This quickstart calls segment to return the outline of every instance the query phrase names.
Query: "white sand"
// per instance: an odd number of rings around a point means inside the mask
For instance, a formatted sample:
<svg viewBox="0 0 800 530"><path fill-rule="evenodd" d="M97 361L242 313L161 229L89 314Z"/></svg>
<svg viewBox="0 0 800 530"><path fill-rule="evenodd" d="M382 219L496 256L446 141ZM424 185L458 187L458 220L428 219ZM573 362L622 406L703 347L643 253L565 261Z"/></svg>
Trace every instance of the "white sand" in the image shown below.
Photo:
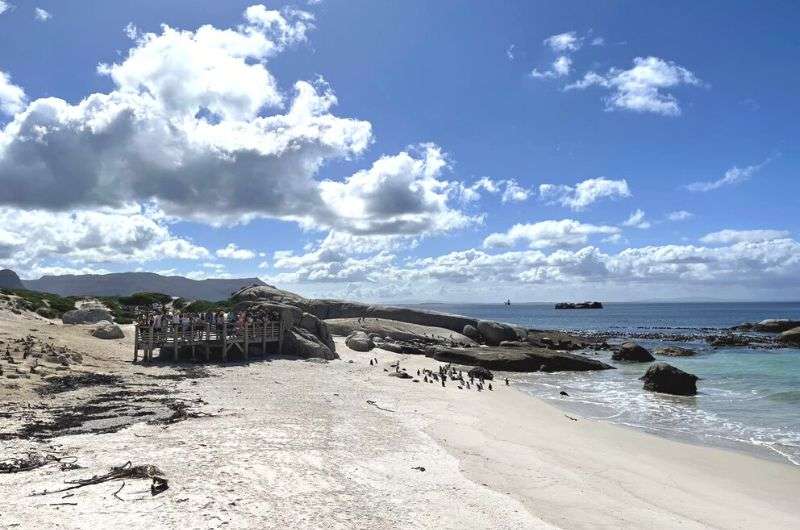
<svg viewBox="0 0 800 530"><path fill-rule="evenodd" d="M498 383L494 392L478 392L390 378L383 369L398 358L409 371L439 365L430 359L376 351L366 354L349 351L337 338L341 361L323 363L283 360L209 368L218 377L178 383L187 398L198 394L209 403L201 409L217 416L188 420L168 427L139 424L113 434L66 436L53 440L61 453L74 454L86 469L62 472L54 464L22 474L0 475L0 527L25 528L217 528L431 528L648 527L800 528L800 471L792 467L721 450L691 446L584 419L571 421L555 408ZM113 482L74 490L74 496L30 496L30 492L63 487L63 481L102 473L127 461L156 464L170 479L170 490L151 498L147 480L128 481L118 499L112 496L122 482ZM107 365L115 364L122 371L166 370L129 365L131 350L126 339L109 348ZM63 341L101 341L76 335L78 329L58 326L46 330ZM24 443L2 442L2 456L21 449ZM379 357L380 367L369 367L369 356ZM368 405L370 399L393 413ZM75 506L50 506L60 502L75 502Z"/></svg>

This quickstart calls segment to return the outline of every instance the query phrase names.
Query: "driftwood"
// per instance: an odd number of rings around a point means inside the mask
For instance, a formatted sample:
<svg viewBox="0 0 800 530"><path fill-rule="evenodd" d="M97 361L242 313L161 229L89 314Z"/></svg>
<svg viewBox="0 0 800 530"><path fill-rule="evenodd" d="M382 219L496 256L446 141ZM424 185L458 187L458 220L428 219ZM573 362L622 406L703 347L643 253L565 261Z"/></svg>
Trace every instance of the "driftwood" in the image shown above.
<svg viewBox="0 0 800 530"><path fill-rule="evenodd" d="M391 412L395 412L397 411L389 409L379 406L375 401L371 400L367 400L366 402L371 405L380 410Z"/></svg>
<svg viewBox="0 0 800 530"><path fill-rule="evenodd" d="M70 486L56 490L50 491L45 490L33 495L45 495L64 492L88 486L121 479L152 479L151 494L155 495L167 489L168 489L168 482L164 476L163 472L153 465L139 465L135 466L129 461L118 467L112 467L109 473L102 475L96 475L87 479L79 479L72 481L66 481ZM116 495L123 488L120 488L114 495Z"/></svg>

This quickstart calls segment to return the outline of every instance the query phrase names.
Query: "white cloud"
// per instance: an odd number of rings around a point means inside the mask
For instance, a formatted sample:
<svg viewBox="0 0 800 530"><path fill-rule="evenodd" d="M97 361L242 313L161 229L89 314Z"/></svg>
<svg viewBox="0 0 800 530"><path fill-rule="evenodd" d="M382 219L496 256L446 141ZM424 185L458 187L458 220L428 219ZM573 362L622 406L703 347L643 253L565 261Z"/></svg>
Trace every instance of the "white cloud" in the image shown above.
<svg viewBox="0 0 800 530"><path fill-rule="evenodd" d="M580 211L597 201L606 198L616 199L630 197L631 195L626 179L613 180L601 177L584 180L574 186L546 184L539 185L539 192L542 199L552 203L557 203L576 211Z"/></svg>
<svg viewBox="0 0 800 530"><path fill-rule="evenodd" d="M0 15L1 15L7 11L8 11L13 7L11 4L4 0L0 0Z"/></svg>
<svg viewBox="0 0 800 530"><path fill-rule="evenodd" d="M49 20L53 16L49 12L41 8L37 7L36 7L34 11L34 13L36 20L44 22L45 21Z"/></svg>
<svg viewBox="0 0 800 530"><path fill-rule="evenodd" d="M555 52L559 53L577 51L582 46L582 38L579 38L575 31L572 31L554 35L553 35L545 39L543 43L551 48Z"/></svg>
<svg viewBox="0 0 800 530"><path fill-rule="evenodd" d="M11 82L11 77L6 73L0 70L0 113L4 113L9 115L13 115L22 110L25 106L26 98L24 90Z"/></svg>
<svg viewBox="0 0 800 530"><path fill-rule="evenodd" d="M219 249L215 252L216 256L221 258L237 260L248 260L256 257L256 252L247 249L239 248L235 243L229 243L226 247Z"/></svg>
<svg viewBox="0 0 800 530"><path fill-rule="evenodd" d="M604 46L605 44L605 39L602 37L597 36L599 37L594 37L590 42L591 47L592 46Z"/></svg>
<svg viewBox="0 0 800 530"><path fill-rule="evenodd" d="M769 161L766 161L760 164L740 168L735 166L725 172L724 176L719 179L712 181L700 181L689 184L684 187L691 192L706 192L715 190L725 186L738 184L749 179L765 165Z"/></svg>
<svg viewBox="0 0 800 530"><path fill-rule="evenodd" d="M506 55L509 61L513 61L515 58L514 49L515 51L515 46L514 44L510 44L508 48L506 50Z"/></svg>
<svg viewBox="0 0 800 530"><path fill-rule="evenodd" d="M635 57L633 67L627 70L612 68L605 75L591 71L585 74L581 80L566 86L565 90L585 89L592 86L599 86L609 90L610 94L605 100L607 110L619 109L640 112L649 112L669 116L678 116L681 112L680 104L673 94L664 91L684 85L696 86L700 84L699 79L689 70L672 62L652 56L648 57Z"/></svg>
<svg viewBox="0 0 800 530"><path fill-rule="evenodd" d="M646 220L644 211L640 209L635 210L637 211L632 212L628 219L621 225L628 227L632 227L642 229L647 229L651 227L651 223Z"/></svg>
<svg viewBox="0 0 800 530"><path fill-rule="evenodd" d="M374 162L369 169L361 170L341 181L325 180L318 185L322 199L332 214L328 227L344 229L355 234L404 234L411 235L444 232L482 222L482 217L471 217L451 207L450 201L462 189L459 183L442 180L443 173L449 166L445 155L437 145L425 144L418 147L418 157L405 151L393 156L385 156Z"/></svg>
<svg viewBox="0 0 800 530"><path fill-rule="evenodd" d="M98 69L115 83L113 92L92 94L74 105L56 97L34 100L0 131L0 203L26 208L62 209L107 206L155 200L167 214L217 224L246 221L261 216L300 221L311 225L330 216L330 210L321 199L314 176L322 164L331 159L351 158L363 152L373 139L369 122L333 116L330 111L338 100L326 83L298 81L288 102L265 65L267 60L290 44L303 40L310 26L310 16L297 11L273 12L257 7L246 10L245 23L233 29L218 29L207 24L192 32L163 26L161 32L138 35L134 46L119 64L101 65ZM283 109L283 113L267 113L269 109Z"/></svg>
<svg viewBox="0 0 800 530"><path fill-rule="evenodd" d="M534 69L532 70L530 76L540 79L562 77L568 75L570 72L572 63L572 59L567 56L558 56L553 62L549 70L541 71Z"/></svg>
<svg viewBox="0 0 800 530"><path fill-rule="evenodd" d="M520 242L525 242L532 248L541 248L585 245L591 235L614 235L620 232L619 228L611 226L601 226L582 223L578 221L569 219L550 220L529 224L516 224L504 233L492 233L484 239L483 246L488 248L497 247L511 247Z"/></svg>
<svg viewBox="0 0 800 530"><path fill-rule="evenodd" d="M685 210L680 210L671 212L666 216L669 221L675 222L688 220L694 217L694 214Z"/></svg>
<svg viewBox="0 0 800 530"><path fill-rule="evenodd" d="M790 232L783 230L762 229L760 230L739 230L726 229L716 232L710 233L700 238L700 242L713 245L727 245L736 243L772 241L778 239L784 239L790 237Z"/></svg>
<svg viewBox="0 0 800 530"><path fill-rule="evenodd" d="M493 194L500 194L502 203L515 202L522 202L528 199L532 192L530 189L522 187L515 179L494 180L487 177L483 177L469 186L461 184L458 191L462 201L469 202L480 200L482 191Z"/></svg>
<svg viewBox="0 0 800 530"><path fill-rule="evenodd" d="M33 271L56 265L68 268L80 264L144 262L165 259L197 260L209 257L208 250L185 239L173 235L160 212L145 209L138 205L130 205L121 209L80 210L69 212L50 212L42 210L0 207L0 264L5 267L13 268L29 276Z"/></svg>

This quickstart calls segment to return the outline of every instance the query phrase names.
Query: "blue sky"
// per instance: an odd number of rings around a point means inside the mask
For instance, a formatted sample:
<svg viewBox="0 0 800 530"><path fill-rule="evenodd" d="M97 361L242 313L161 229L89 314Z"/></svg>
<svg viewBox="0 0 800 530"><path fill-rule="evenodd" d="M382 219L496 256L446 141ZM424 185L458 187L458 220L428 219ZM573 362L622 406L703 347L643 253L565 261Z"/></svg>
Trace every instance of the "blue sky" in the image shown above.
<svg viewBox="0 0 800 530"><path fill-rule="evenodd" d="M0 6L0 264L30 278L52 273L145 270L204 277L253 276L310 295L390 301L527 301L594 298L621 300L684 297L727 299L798 299L800 266L797 122L800 11L793 2L455 2L324 1L297 4L199 1L91 3L6 0Z"/></svg>

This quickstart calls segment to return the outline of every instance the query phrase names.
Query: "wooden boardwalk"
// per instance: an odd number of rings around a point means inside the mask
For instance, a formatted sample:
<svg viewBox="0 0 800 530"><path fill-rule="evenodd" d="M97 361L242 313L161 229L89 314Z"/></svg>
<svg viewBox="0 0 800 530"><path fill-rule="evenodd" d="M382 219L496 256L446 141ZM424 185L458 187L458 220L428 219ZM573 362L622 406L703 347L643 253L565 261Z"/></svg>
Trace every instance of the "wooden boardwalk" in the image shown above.
<svg viewBox="0 0 800 530"><path fill-rule="evenodd" d="M198 353L202 354L204 360L209 362L212 352L220 352L223 363L227 361L229 352L233 349L238 349L246 361L252 351L265 355L268 347L278 342L278 353L282 353L283 345L283 334L282 321L268 321L264 322L251 323L241 328L227 322L219 326L203 322L196 323L185 329L179 325L156 331L152 326L135 325L135 341L134 362L138 362L139 350L143 352L142 361L153 361L153 350L159 349L161 358L166 351L171 352L173 361L177 361L179 352L183 350L191 349L192 361L198 360Z"/></svg>

